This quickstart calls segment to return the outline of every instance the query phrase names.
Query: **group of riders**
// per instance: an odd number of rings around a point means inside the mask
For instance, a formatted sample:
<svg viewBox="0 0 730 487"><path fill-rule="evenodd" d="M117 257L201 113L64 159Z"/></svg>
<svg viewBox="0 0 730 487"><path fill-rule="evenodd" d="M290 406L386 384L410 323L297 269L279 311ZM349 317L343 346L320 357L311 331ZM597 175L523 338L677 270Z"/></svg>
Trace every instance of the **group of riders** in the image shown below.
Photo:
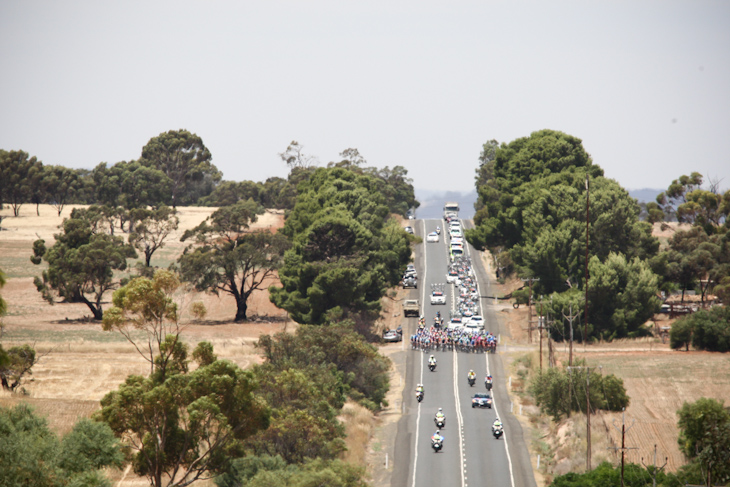
<svg viewBox="0 0 730 487"><path fill-rule="evenodd" d="M441 351L450 351L455 350L465 352L474 352L478 353L495 352L497 347L497 338L491 332L485 331L473 331L462 328L446 329L442 326L436 326L426 327L422 316L417 331L410 337L412 349L415 350L428 351L432 350Z"/></svg>
<svg viewBox="0 0 730 487"><path fill-rule="evenodd" d="M431 437L432 447L437 451L442 449L444 444L445 439L443 435L441 435L441 430L439 427ZM500 437L503 433L503 425L498 416L492 424L492 432L495 437ZM437 425L440 423L445 426L445 416L441 408L439 408L435 416L434 421Z"/></svg>
<svg viewBox="0 0 730 487"><path fill-rule="evenodd" d="M431 438L432 448L438 452L443 448L444 438L441 434L441 429L445 427L446 419L442 408L439 408L434 417L434 422L438 429ZM503 433L503 425L498 416L492 424L492 434L497 438L501 437ZM424 395L425 391L423 384L419 383L416 388L416 395L422 399ZM471 386L476 378L476 373L471 369L466 377ZM485 384L488 390L491 390L493 378L489 373L485 378ZM432 354L429 358L429 365L436 365L436 359Z"/></svg>

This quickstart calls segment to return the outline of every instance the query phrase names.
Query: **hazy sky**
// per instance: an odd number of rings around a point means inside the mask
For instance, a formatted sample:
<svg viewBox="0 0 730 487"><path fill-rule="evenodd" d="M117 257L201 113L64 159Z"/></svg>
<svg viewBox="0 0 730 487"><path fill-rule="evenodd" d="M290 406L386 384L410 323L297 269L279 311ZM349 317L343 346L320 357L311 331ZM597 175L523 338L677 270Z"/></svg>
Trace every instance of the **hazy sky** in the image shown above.
<svg viewBox="0 0 730 487"><path fill-rule="evenodd" d="M285 1L64 1L0 0L0 149L22 149L46 163L79 168L136 159L149 139L163 132L183 128L200 135L225 179L262 181L271 176L285 176L288 170L278 155L294 139L323 164L336 160L343 149L355 147L373 167L405 165L417 189L471 191L482 143L493 138L505 143L547 127L580 137L595 163L627 189L666 188L672 179L695 170L730 187L730 1L544 1Z"/></svg>

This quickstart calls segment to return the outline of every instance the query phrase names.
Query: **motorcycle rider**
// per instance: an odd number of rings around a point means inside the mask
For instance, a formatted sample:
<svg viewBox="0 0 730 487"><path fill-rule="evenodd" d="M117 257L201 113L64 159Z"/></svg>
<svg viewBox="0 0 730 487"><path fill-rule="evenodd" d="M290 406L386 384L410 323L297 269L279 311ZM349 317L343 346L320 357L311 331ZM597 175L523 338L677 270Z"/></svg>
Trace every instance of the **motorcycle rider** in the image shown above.
<svg viewBox="0 0 730 487"><path fill-rule="evenodd" d="M472 370L470 370L468 374L468 380L470 381L475 380L475 372Z"/></svg>
<svg viewBox="0 0 730 487"><path fill-rule="evenodd" d="M436 365L436 360L433 354L431 354L429 358L429 366L432 365Z"/></svg>
<svg viewBox="0 0 730 487"><path fill-rule="evenodd" d="M444 437L440 435L440 430L437 430L433 436L431 438L432 443L436 441L440 441L443 445L444 439Z"/></svg>
<svg viewBox="0 0 730 487"><path fill-rule="evenodd" d="M424 385L419 383L416 388L416 392L419 393L424 393Z"/></svg>
<svg viewBox="0 0 730 487"><path fill-rule="evenodd" d="M445 415L440 407L435 415L435 422L437 422L440 420L442 421L445 426Z"/></svg>
<svg viewBox="0 0 730 487"><path fill-rule="evenodd" d="M503 427L502 423L498 417L497 417L494 422L492 426L492 430L494 431L498 428L502 428Z"/></svg>

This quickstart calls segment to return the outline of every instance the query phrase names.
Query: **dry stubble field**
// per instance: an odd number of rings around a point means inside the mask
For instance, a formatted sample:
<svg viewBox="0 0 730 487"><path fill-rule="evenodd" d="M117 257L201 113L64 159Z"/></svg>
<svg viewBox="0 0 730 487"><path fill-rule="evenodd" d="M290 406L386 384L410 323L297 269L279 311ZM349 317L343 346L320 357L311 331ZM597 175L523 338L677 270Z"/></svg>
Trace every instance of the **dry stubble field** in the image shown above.
<svg viewBox="0 0 730 487"><path fill-rule="evenodd" d="M6 274L7 284L0 292L8 304L8 314L3 318L4 328L2 342L4 347L25 343L33 344L42 357L33 370L32 380L24 385L27 395L13 395L0 391L0 406L10 406L24 400L34 406L37 412L48 417L50 426L61 434L69 431L78 419L89 415L99 408L99 400L108 392L117 388L129 374L145 374L150 371L148 365L129 343L116 333L102 331L100 324L89 319L91 313L84 304L58 303L52 306L42 299L33 284L33 278L43 270L30 262L33 241L42 237L50 247L64 217L70 216L71 208L66 206L60 218L53 207L41 204L39 217L34 205L23 205L19 218L13 217L11 209L6 207L0 213L4 217L0 234L0 267ZM193 347L198 341L207 340L213 342L217 354L244 367L261 359L252 345L260 334L295 329L295 324L287 320L285 312L274 307L268 300L268 292L253 293L248 311L251 323L234 324L235 302L227 295L218 296L192 292L179 296L182 305L199 299L205 303L208 313L203 322L187 323L182 337ZM152 265L166 267L175 260L186 244L178 241L184 230L196 226L217 208L179 208L180 227L164 247L153 255ZM273 211L260 216L254 227L277 229L283 225L283 212ZM143 480L128 477L121 485L144 485ZM105 308L110 306L111 292L105 299Z"/></svg>
<svg viewBox="0 0 730 487"><path fill-rule="evenodd" d="M574 356L586 359L589 365L599 367L603 374L613 374L622 379L631 401L625 412L626 432L625 445L633 449L626 451L626 462L652 464L655 444L657 447L657 463L661 466L667 457L667 471L674 471L686 462L677 445L678 433L676 411L686 402L693 402L702 397L715 398L730 406L730 355L697 351L673 351L657 337L634 340L620 340L583 347L579 342L574 348ZM501 318L510 331L510 336L502 339L510 351L503 356L513 378L515 412L519 413L522 404L521 422L527 429L526 435L535 467L537 454L542 453L542 467L537 473L538 485L547 485L540 480L570 471L582 471L585 467L585 415L577 415L556 425L539 419L538 409L515 394L527 386L514 377L515 361L528 354L532 355L533 367L538 368L539 361L537 333L530 345L527 334L527 308L522 306L516 310L509 306L502 306ZM612 461L616 465L621 459L613 448L621 446L621 429L622 413L599 413L592 417L592 467L604 460ZM567 364L568 360L567 345L558 342L555 347L557 362ZM657 315L658 326L669 325L666 315ZM657 224L655 234L660 238L666 238L670 230L660 230ZM543 340L543 367L547 367L547 342ZM505 293L516 287L516 282L499 287ZM547 443L552 449L549 453L539 447ZM546 453L550 455L548 461L551 469L545 470Z"/></svg>

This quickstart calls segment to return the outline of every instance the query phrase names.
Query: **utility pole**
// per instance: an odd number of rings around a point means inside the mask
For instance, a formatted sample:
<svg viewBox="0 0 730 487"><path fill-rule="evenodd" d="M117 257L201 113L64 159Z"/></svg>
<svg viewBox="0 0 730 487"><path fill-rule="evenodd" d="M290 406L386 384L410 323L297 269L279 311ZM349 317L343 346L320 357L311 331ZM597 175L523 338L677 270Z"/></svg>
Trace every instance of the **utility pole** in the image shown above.
<svg viewBox="0 0 730 487"><path fill-rule="evenodd" d="M586 238L585 261L585 281L584 285L585 289L585 307L584 338L584 351L587 345L588 311L588 260L589 254L588 250L589 240L589 177L587 172L585 184L586 190Z"/></svg>
<svg viewBox="0 0 730 487"><path fill-rule="evenodd" d="M572 312L572 302L569 309L570 315L566 316L563 312L563 317L569 321L570 325L570 335L569 344L570 342L569 351L569 366L572 366L573 358L573 320L579 316L579 314L573 315Z"/></svg>
<svg viewBox="0 0 730 487"><path fill-rule="evenodd" d="M586 437L587 441L586 458L586 467L588 473L591 469L591 434L590 411L590 396L589 392L590 382L590 369L596 367L584 366L571 366L567 367L569 371L573 369L586 369ZM598 367L602 369L602 365Z"/></svg>
<svg viewBox="0 0 730 487"><path fill-rule="evenodd" d="M539 341L540 370L542 373L543 351L542 345L543 343L542 339L543 337L543 327L542 304L542 297L541 295L540 305L540 309L538 317Z"/></svg>
<svg viewBox="0 0 730 487"><path fill-rule="evenodd" d="M631 449L639 449L635 447L629 448L625 446L625 436L626 432L632 428L635 423L635 419L630 427L626 430L625 419L625 408L623 408L622 417L621 438L621 448L614 448L614 450L621 450L621 477L620 475L621 483L621 487L624 487L624 473L625 455L625 451ZM614 427L618 430L618 428L614 423Z"/></svg>
<svg viewBox="0 0 730 487"><path fill-rule="evenodd" d="M653 487L656 487L656 480L657 468L656 464L657 460L657 446L655 443L654 448L654 460L653 464L652 473ZM666 466L668 462L668 457L665 457L664 465L658 468L658 471L662 471ZM648 471L648 466L644 462L642 456L641 461L642 463Z"/></svg>

